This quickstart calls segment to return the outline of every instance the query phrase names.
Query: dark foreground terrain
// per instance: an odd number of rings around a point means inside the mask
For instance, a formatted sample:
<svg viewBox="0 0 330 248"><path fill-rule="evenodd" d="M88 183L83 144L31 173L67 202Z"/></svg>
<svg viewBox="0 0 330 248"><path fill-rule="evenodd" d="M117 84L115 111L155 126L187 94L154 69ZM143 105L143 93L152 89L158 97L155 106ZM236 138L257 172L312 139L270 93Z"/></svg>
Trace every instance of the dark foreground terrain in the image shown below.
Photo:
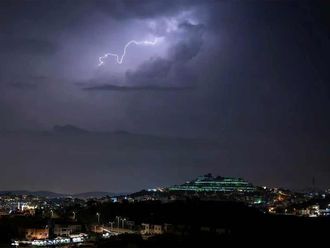
<svg viewBox="0 0 330 248"><path fill-rule="evenodd" d="M192 201L173 202L164 204L156 201L133 203L108 203L91 202L84 208L76 209L79 223L83 223L86 228L84 231L88 232L88 226L95 223L95 212L100 213L102 217L101 221L106 224L117 216L124 216L134 221L138 226L142 223L161 224L167 223L171 225L171 229L166 233L147 238L143 238L139 233L119 235L108 239L102 239L94 234L93 247L222 247L222 245L237 245L242 244L254 247L281 246L288 244L295 244L294 248L300 244L315 244L325 242L329 239L330 223L330 218L326 217L320 218L313 218L267 214L239 203L225 202L207 202L191 200ZM17 238L19 227L49 220L41 215L32 217L8 217L0 219L0 243L9 244L11 239ZM65 211L72 211L71 207Z"/></svg>

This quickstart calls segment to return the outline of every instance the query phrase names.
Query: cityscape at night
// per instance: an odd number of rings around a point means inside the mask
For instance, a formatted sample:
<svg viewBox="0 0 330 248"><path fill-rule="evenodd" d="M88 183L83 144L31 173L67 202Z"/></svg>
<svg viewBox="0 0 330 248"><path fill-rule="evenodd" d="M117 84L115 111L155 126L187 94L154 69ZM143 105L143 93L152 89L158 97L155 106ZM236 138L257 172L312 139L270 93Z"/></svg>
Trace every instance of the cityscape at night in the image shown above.
<svg viewBox="0 0 330 248"><path fill-rule="evenodd" d="M128 194L112 194L104 192L92 192L75 195L65 195L45 191L35 192L9 191L0 193L0 227L5 234L1 239L11 241L11 246L32 246L36 247L61 246L113 246L127 239L132 242L128 237L133 238L133 242L142 245L152 245L152 240L158 237L175 238L185 235L209 235L213 241L218 239L222 242L226 242L237 235L240 236L245 227L240 229L236 222L236 218L249 219L253 217L254 221L262 222L264 226L269 224L262 218L289 218L297 218L297 220L320 220L329 222L330 212L330 190L311 190L303 192L296 192L286 189L263 186L255 186L241 178L213 177L210 173L180 185L152 188ZM205 214L208 218L212 215L212 219L205 219ZM16 223L13 228L9 223ZM209 211L208 214L199 211ZM157 242L153 245L159 246Z"/></svg>
<svg viewBox="0 0 330 248"><path fill-rule="evenodd" d="M57 248L115 248L266 247L326 246L330 228L330 2L323 0L26 0L0 0L0 248L40 247Z"/></svg>

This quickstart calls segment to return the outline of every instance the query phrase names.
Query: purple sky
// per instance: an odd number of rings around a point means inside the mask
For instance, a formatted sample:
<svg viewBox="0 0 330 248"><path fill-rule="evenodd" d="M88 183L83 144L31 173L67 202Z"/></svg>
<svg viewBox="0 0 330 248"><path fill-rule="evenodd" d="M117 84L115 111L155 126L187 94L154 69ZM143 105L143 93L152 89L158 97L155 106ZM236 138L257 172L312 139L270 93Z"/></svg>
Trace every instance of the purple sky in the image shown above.
<svg viewBox="0 0 330 248"><path fill-rule="evenodd" d="M0 189L46 189L64 192L78 192L94 190L115 191L132 191L155 186L179 183L209 172L225 176L241 176L254 183L299 188L310 187L314 175L318 186L329 187L330 168L328 152L330 136L329 127L330 123L329 62L330 54L329 3L322 1L195 1L130 0L88 1L51 0L12 1L2 0L0 4L0 148ZM97 58L109 52L121 54L126 43L131 40L141 41L159 39L155 46L129 46L123 64L117 64L114 58L107 58L101 67ZM52 132L53 126L67 124L92 131L86 136L52 133L44 134L45 129ZM101 136L100 132L112 132L122 129L133 134L148 134L152 136L109 134Z"/></svg>

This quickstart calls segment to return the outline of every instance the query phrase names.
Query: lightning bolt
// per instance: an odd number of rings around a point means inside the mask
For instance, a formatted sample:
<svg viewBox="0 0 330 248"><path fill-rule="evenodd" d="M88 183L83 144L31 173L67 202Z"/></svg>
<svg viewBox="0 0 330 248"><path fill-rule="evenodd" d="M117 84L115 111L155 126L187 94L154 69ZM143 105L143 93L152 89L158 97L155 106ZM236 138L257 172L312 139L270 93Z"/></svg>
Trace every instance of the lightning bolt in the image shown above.
<svg viewBox="0 0 330 248"><path fill-rule="evenodd" d="M115 57L117 65L118 64L122 64L126 54L126 52L129 46L133 44L140 46L140 45L145 46L153 46L157 44L161 39L162 38L156 38L153 40L147 40L141 41L131 40L125 44L122 55L120 57L118 54L112 53L107 53L102 56L99 57L99 62L98 66L102 66L104 64L104 60L108 58L109 56L111 57Z"/></svg>

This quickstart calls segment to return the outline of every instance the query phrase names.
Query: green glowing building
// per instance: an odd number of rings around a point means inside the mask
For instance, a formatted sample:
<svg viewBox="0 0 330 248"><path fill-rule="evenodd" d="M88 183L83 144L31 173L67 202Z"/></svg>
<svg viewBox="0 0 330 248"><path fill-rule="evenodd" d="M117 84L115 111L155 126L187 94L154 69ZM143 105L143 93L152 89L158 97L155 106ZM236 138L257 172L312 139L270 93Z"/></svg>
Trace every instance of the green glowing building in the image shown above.
<svg viewBox="0 0 330 248"><path fill-rule="evenodd" d="M182 185L176 185L169 188L169 191L182 191L203 192L251 192L255 191L255 187L250 183L240 178L220 177L214 177L210 174L199 177L192 181L186 183Z"/></svg>

